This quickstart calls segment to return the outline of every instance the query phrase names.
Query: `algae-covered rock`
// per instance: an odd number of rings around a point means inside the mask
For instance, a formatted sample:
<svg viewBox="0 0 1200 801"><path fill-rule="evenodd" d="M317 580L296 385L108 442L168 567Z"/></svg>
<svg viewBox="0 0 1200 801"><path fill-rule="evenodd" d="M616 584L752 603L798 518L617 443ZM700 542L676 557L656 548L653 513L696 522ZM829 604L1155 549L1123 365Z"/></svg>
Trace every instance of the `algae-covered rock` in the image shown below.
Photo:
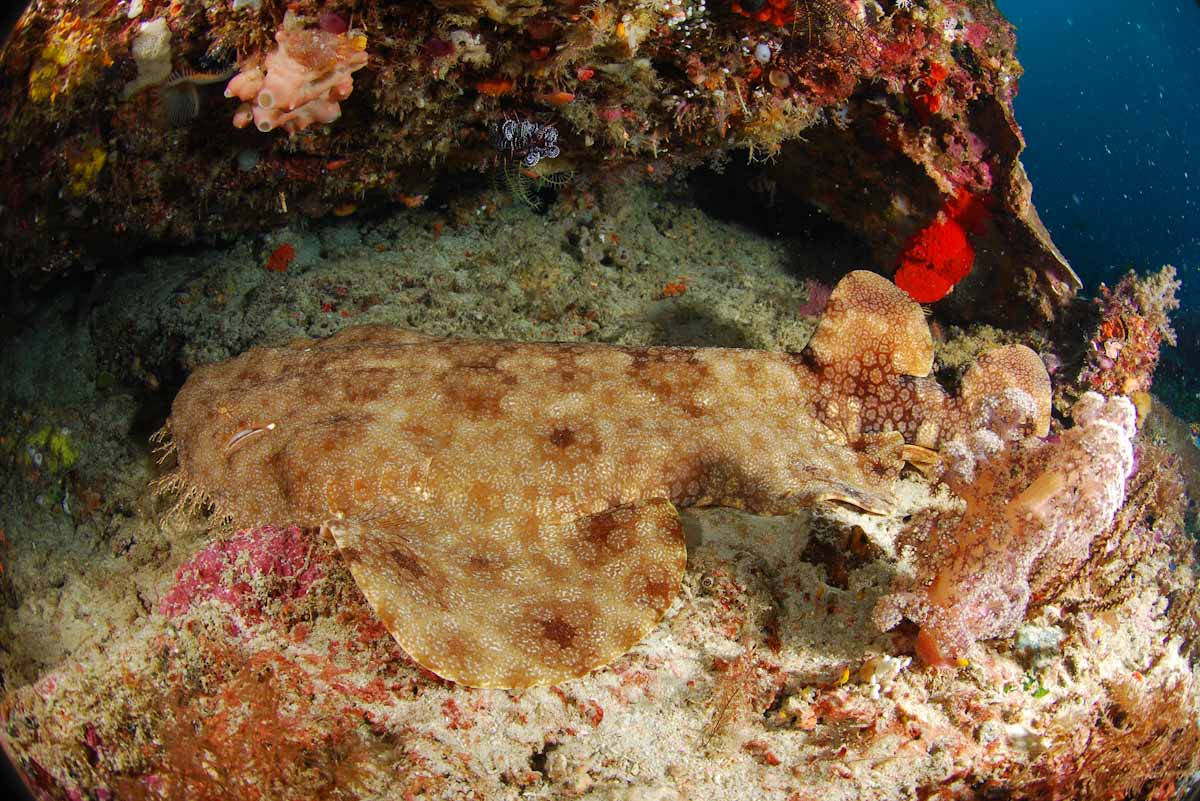
<svg viewBox="0 0 1200 801"><path fill-rule="evenodd" d="M751 161L750 182L796 204L794 220L814 208L869 245L873 269L889 274L897 268L909 237L933 224L946 200L968 195L988 214L968 238L975 271L945 304L962 319L983 315L998 304L967 302L980 295L1005 302L1006 322L1054 319L1079 285L1038 219L1019 158L1023 143L1011 109L1019 75L1012 28L989 0L878 3L841 0L757 3L641 0L362 2L350 12L309 0L289 4L286 16L272 7L202 0L166 17L149 8L132 19L107 7L50 0L30 7L0 58L0 100L11 112L0 132L0 201L9 211L0 221L0 256L14 285L24 288L96 263L117 265L133 249L262 231L286 221L368 211L382 204L451 200L479 174L505 167L514 155L493 143L496 126L533 123L555 132L557 151L574 167L573 187L583 194L613 181L680 176L703 164ZM332 87L302 124L238 131L252 105L257 119L293 116L259 91L250 103L242 76L222 92L225 74L255 74L282 34L306 40L354 42L355 91L321 73L312 85ZM100 123L105 139L81 151L76 144ZM315 66L330 60L318 47L302 60ZM261 155L249 170L238 156L249 147ZM187 114L178 114L180 87L187 90Z"/></svg>

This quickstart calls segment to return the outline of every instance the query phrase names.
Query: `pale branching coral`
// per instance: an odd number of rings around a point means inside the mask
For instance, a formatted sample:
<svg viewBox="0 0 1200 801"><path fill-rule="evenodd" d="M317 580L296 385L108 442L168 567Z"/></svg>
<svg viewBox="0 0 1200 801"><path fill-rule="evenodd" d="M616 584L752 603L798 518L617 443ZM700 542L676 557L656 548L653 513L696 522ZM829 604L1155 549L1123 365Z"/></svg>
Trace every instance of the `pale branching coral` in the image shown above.
<svg viewBox="0 0 1200 801"><path fill-rule="evenodd" d="M281 127L293 134L312 125L332 122L341 116L340 101L349 96L353 89L353 73L367 64L368 57L363 48L366 38L352 32L339 34L319 29L303 29L289 17L276 35L278 46L260 62L257 57L242 65L241 71L227 85L225 95L243 100L233 119L234 126L241 128L253 122L260 131L267 132Z"/></svg>
<svg viewBox="0 0 1200 801"><path fill-rule="evenodd" d="M1074 406L1075 425L1054 442L1022 437L1022 422L1035 413L1034 401L1019 390L1010 390L981 407L977 427L944 446L944 482L967 503L963 515L955 524L933 516L917 519L905 534L902 545L911 551L917 565L914 584L884 597L875 608L875 621L887 630L906 617L921 625L916 651L928 664L943 665L962 657L977 640L1011 635L1024 616L1030 597L1062 570L1086 560L1092 539L1108 527L1124 499L1125 482L1134 465L1132 443L1136 413L1126 397L1105 398L1087 392Z"/></svg>

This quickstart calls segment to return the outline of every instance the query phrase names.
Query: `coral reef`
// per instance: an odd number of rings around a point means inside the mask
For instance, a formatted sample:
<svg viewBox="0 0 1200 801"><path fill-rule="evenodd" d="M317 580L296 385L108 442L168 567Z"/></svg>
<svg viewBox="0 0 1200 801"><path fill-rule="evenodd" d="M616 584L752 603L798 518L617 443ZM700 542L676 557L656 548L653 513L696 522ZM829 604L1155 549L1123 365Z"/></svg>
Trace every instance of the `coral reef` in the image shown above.
<svg viewBox="0 0 1200 801"><path fill-rule="evenodd" d="M1161 344L1175 345L1175 337L1168 314L1179 306L1176 294L1180 286L1174 266L1166 265L1153 275L1139 276L1130 270L1112 289L1102 284L1095 302L1101 320L1091 338L1089 352L1078 381L1081 385L1107 395L1122 394L1131 396L1148 393L1159 358Z"/></svg>
<svg viewBox="0 0 1200 801"><path fill-rule="evenodd" d="M552 687L484 691L447 683L416 665L388 633L331 539L317 530L258 526L231 532L214 516L190 511L162 519L166 504L148 486L160 473L144 441L188 372L254 347L329 336L348 325L410 326L436 337L606 343L644 349L663 343L797 352L810 338L814 322L795 313L805 297L820 306L827 291L799 277L828 276L825 252L712 217L668 185L642 184L597 191L584 180L537 216L487 190L359 224L352 216L311 232L292 226L215 250L162 253L78 296L47 297L36 321L0 347L0 482L2 727L3 744L42 797L54 799L513 799L779 801L842 800L1170 798L1198 767L1197 588L1192 538L1183 532L1179 465L1146 424L1133 443L1137 464L1113 523L1093 537L1085 560L1034 591L1017 637L978 640L966 666L935 670L913 658L915 626L878 632L871 613L907 566L895 547L906 525L939 518L951 529L963 520L963 502L912 469L896 479L893 512L874 516L837 503L771 518L725 509L680 508L689 554L677 596L648 636L606 667ZM940 380L998 345L1044 346L1027 332L941 326L933 336ZM1027 438L1004 443L1020 471L1062 444ZM263 148L255 170L283 169L269 137L245 130L241 147ZM263 269L283 243L295 253L285 272ZM933 391L932 382L900 376L895 387ZM341 160L314 157L296 177ZM211 130L230 134L227 116L213 115ZM1017 495L1037 476L1027 473L1009 487ZM849 397L841 421L866 407ZM313 388L324 397L342 391L330 382ZM228 454L234 465L254 438ZM57 449L61 472L44 469ZM984 478L1001 462L978 463ZM847 369L836 385L854 386Z"/></svg>
<svg viewBox="0 0 1200 801"><path fill-rule="evenodd" d="M35 104L63 105L77 102L76 91L87 89L99 79L101 70L112 65L114 56L109 50L110 43L106 39L103 23L95 18L79 15L74 9L65 9L49 23L35 46L35 56L30 66L27 82L27 98Z"/></svg>

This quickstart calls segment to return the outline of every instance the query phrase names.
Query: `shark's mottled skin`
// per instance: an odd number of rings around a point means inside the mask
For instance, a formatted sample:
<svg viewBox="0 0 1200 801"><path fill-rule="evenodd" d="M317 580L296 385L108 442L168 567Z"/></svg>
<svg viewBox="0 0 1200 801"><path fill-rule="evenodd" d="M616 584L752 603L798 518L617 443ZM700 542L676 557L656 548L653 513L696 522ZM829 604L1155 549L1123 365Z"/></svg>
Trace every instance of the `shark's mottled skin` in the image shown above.
<svg viewBox="0 0 1200 801"><path fill-rule="evenodd" d="M1044 432L1049 420L1049 380L1036 354L1020 346L993 351L967 372L960 398L950 398L931 380L932 342L920 308L885 278L857 271L838 283L816 335L800 355L731 349L445 341L377 325L348 329L329 339L252 350L225 363L198 368L176 398L167 428L178 450L178 479L243 525L271 522L327 527L368 600L402 647L420 664L449 679L473 686L522 687L580 676L626 652L657 623L676 594L687 556L674 505L724 505L772 515L821 501L839 501L881 514L891 507L891 485L906 458L916 461L969 422L989 395L1016 386L1038 399L1033 427Z"/></svg>

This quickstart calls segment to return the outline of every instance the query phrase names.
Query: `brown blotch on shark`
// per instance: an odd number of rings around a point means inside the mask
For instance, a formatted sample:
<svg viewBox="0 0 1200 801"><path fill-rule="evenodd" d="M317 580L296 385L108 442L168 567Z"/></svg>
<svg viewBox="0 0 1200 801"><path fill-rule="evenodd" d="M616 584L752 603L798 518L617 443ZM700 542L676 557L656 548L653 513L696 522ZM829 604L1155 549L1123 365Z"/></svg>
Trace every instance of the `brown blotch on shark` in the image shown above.
<svg viewBox="0 0 1200 801"><path fill-rule="evenodd" d="M168 482L243 525L295 523L331 533L363 594L397 641L416 662L443 677L470 686L517 688L581 676L627 652L655 626L677 594L687 558L675 504L720 505L775 515L823 501L849 504L875 514L893 508L892 486L906 459L927 467L939 446L970 426L1002 392L1027 392L1037 412L1026 424L1031 433L1047 433L1051 385L1038 355L1020 345L987 353L964 375L958 397L950 397L930 377L934 348L921 308L884 277L855 271L839 282L809 346L800 354L713 348L629 348L595 345L437 340L381 325L351 328L327 339L252 350L224 363L197 368L178 395L165 430L178 453L178 469Z"/></svg>

